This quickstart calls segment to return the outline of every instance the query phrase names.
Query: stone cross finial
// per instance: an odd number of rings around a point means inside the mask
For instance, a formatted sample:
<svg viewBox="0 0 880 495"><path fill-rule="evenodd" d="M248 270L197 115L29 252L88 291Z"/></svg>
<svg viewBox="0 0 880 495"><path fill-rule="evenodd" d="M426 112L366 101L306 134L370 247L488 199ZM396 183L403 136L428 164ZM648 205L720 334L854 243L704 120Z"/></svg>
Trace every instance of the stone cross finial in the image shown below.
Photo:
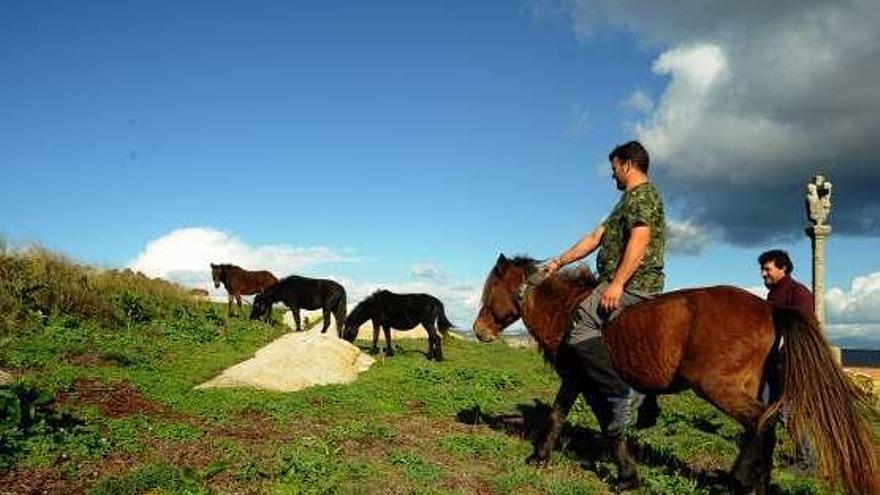
<svg viewBox="0 0 880 495"><path fill-rule="evenodd" d="M806 198L805 196L808 217L814 225L825 225L831 208L832 183L826 179L823 174L819 173L814 176L813 181L806 185Z"/></svg>

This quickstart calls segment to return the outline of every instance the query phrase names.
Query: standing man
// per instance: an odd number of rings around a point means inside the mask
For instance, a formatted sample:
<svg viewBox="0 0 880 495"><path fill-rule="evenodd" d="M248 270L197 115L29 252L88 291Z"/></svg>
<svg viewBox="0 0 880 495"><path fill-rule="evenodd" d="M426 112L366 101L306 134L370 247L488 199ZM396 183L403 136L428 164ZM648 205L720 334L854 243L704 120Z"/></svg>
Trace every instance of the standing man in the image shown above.
<svg viewBox="0 0 880 495"><path fill-rule="evenodd" d="M809 289L791 276L793 269L793 264L787 252L777 249L763 252L758 258L762 277L765 285L769 290L766 301L775 306L795 308L809 318L814 319L815 315L813 303L813 297Z"/></svg>
<svg viewBox="0 0 880 495"><path fill-rule="evenodd" d="M601 284L577 307L570 331L559 350L578 365L580 372L576 379L583 383L590 402L600 421L604 435L611 440L620 439L631 412L632 391L614 369L600 330L604 324L614 317L625 307L649 299L663 290L664 282L665 222L664 207L659 191L648 179L649 155L640 142L632 141L615 148L609 155L612 175L617 187L623 194L611 213L603 222L564 253L545 264L544 271L549 275L565 265L589 255L598 248L597 269Z"/></svg>
<svg viewBox="0 0 880 495"><path fill-rule="evenodd" d="M813 298L809 289L791 276L794 267L789 255L785 251L778 249L763 252L758 258L762 278L769 291L767 295L767 300L772 306L793 308L809 319L815 319ZM795 442L795 461L800 469L806 472L812 471L815 464L812 445L807 436L803 436ZM761 397L765 402L769 402L771 394L771 387L770 382L778 382L781 378L784 371L777 356L768 366L769 370L768 384L764 386ZM787 424L788 410L784 406L782 416L782 424Z"/></svg>

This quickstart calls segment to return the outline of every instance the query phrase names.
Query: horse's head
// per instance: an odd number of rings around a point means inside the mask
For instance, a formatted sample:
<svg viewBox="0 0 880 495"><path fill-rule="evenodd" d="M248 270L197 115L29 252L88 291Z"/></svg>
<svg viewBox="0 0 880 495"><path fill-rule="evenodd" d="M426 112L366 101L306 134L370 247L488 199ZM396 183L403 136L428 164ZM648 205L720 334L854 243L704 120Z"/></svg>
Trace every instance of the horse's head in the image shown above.
<svg viewBox="0 0 880 495"><path fill-rule="evenodd" d="M255 296L252 306L252 310L250 316L250 320L259 320L268 321L269 315L271 314L272 302L262 293L260 293Z"/></svg>
<svg viewBox="0 0 880 495"><path fill-rule="evenodd" d="M218 264L210 263L211 268L212 276L215 288L219 288L223 277L223 264Z"/></svg>
<svg viewBox="0 0 880 495"><path fill-rule="evenodd" d="M498 334L521 317L520 307L517 301L517 292L520 286L525 282L528 269L534 264L534 260L526 258L516 258L512 260L501 254L486 280L483 293L481 307L473 326L473 331L478 339L485 342L494 340Z"/></svg>
<svg viewBox="0 0 880 495"><path fill-rule="evenodd" d="M357 337L360 326L370 318L369 311L372 302L375 297L376 293L374 293L356 305L354 309L347 315L345 322L345 327L343 333L343 338L352 343Z"/></svg>

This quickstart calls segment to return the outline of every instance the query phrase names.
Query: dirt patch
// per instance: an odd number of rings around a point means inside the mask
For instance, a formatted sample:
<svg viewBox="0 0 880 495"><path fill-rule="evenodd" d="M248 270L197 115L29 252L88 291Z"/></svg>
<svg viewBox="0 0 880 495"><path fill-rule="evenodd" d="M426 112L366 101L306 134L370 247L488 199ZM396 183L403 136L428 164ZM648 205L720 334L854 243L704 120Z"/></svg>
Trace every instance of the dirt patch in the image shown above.
<svg viewBox="0 0 880 495"><path fill-rule="evenodd" d="M211 436L220 436L253 442L258 442L269 439L277 435L278 433L270 417L263 412L251 410L246 410L236 419L236 424L226 424L218 427L211 432Z"/></svg>
<svg viewBox="0 0 880 495"><path fill-rule="evenodd" d="M80 354L69 355L68 359L70 363L78 366L87 367L116 366L116 363L101 356L92 351L87 351Z"/></svg>
<svg viewBox="0 0 880 495"><path fill-rule="evenodd" d="M142 393L132 384L125 381L107 384L87 379L79 379L74 383L73 390L58 393L56 399L59 404L96 405L104 417L119 418L135 414L141 414L150 415L162 413L164 409L161 405L144 397Z"/></svg>
<svg viewBox="0 0 880 495"><path fill-rule="evenodd" d="M62 475L56 468L21 468L9 471L0 475L0 495L52 495L61 493L75 495L85 493L86 489L86 481L81 479L69 479Z"/></svg>

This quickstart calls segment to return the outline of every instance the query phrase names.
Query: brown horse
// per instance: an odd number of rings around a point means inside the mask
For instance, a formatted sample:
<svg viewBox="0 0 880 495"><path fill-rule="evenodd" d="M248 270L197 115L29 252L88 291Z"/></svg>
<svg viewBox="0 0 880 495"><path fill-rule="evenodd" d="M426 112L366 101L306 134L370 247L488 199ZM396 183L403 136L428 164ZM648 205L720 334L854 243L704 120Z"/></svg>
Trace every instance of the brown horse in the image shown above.
<svg viewBox="0 0 880 495"><path fill-rule="evenodd" d="M278 279L268 271L249 271L232 264L211 264L212 276L216 289L222 283L226 288L228 295L228 313L231 317L233 310L233 301L236 300L240 313L242 306L241 295L252 295L262 292L265 288L278 283Z"/></svg>
<svg viewBox="0 0 880 495"><path fill-rule="evenodd" d="M775 308L747 291L726 285L670 292L628 308L607 326L603 335L614 365L622 377L637 390L648 393L669 393L689 388L743 425L745 435L730 477L736 493L768 494L775 437L775 424L782 402L788 410L787 428L793 439L808 434L815 447L820 474L828 478L833 487L839 482L847 493L880 494L876 456L870 432L862 415L862 399L834 360L817 322L801 315L794 310ZM486 280L480 311L472 329L481 341L491 341L506 327L521 318L563 379L550 415L550 428L528 461L544 465L578 394L589 395L562 354L556 355L575 308L598 284L588 270L565 271L531 285L537 268L534 260L527 258L508 259L502 254ZM622 439L611 446L623 486L638 484L638 473ZM769 375L771 379L771 403L767 406L759 400L760 390ZM782 364L782 376L774 380L772 358L778 354ZM781 349L775 345L782 339Z"/></svg>

